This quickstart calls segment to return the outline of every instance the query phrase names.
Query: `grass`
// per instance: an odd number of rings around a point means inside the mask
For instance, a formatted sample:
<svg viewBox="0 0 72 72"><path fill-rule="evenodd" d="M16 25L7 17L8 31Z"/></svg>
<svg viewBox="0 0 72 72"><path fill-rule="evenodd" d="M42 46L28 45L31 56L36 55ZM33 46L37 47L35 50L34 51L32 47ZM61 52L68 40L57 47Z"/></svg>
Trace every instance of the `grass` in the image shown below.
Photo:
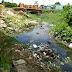
<svg viewBox="0 0 72 72"><path fill-rule="evenodd" d="M72 42L72 27L68 25L68 24L65 20L64 15L65 17L65 12L62 10L54 10L52 14L49 10L45 10L45 12L39 17L43 20L42 21L48 22L50 24L56 25L50 29L53 31L54 35L54 36L58 36L59 37L63 40L69 42L69 43Z"/></svg>
<svg viewBox="0 0 72 72"><path fill-rule="evenodd" d="M1 30L0 33L0 67L2 67L6 70L10 69L11 65L10 67L10 62L8 58L8 54L7 56L8 52L9 51L14 47L14 46L12 42L15 41L16 41L16 39L12 37L8 36L6 36ZM10 51L10 53L11 53L11 52Z"/></svg>

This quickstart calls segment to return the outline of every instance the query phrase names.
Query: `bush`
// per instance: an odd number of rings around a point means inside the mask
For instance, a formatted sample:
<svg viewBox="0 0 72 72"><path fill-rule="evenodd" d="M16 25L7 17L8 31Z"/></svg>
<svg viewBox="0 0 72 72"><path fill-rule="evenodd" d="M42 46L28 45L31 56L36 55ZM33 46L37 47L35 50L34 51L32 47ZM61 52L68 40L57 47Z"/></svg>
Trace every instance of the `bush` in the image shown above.
<svg viewBox="0 0 72 72"><path fill-rule="evenodd" d="M70 8L65 14L65 21L70 25L68 26L72 26L72 6L68 7Z"/></svg>
<svg viewBox="0 0 72 72"><path fill-rule="evenodd" d="M72 6L70 6L69 4L65 6L64 7L62 10L54 10L53 14L52 12L51 14L49 10L45 10L45 13L40 16L40 17L42 20L51 24L54 24L54 27L51 27L52 32L53 30L54 36L58 36L59 37L63 40L69 42L69 43L72 42L72 28L71 30L72 26Z"/></svg>
<svg viewBox="0 0 72 72"><path fill-rule="evenodd" d="M9 8L13 7L17 7L17 4L15 3L5 2L5 7L11 7Z"/></svg>
<svg viewBox="0 0 72 72"><path fill-rule="evenodd" d="M70 8L70 4L63 6L63 10L66 11L68 11Z"/></svg>

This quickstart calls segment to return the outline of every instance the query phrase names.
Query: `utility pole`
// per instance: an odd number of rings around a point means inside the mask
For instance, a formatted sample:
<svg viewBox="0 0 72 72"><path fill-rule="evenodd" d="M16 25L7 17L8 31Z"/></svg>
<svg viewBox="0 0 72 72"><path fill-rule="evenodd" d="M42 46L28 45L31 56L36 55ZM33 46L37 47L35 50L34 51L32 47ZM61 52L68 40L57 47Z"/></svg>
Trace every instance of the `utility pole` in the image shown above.
<svg viewBox="0 0 72 72"><path fill-rule="evenodd" d="M50 4L50 0L48 0L49 2L49 6Z"/></svg>
<svg viewBox="0 0 72 72"><path fill-rule="evenodd" d="M12 0L12 4L13 4L13 0Z"/></svg>
<svg viewBox="0 0 72 72"><path fill-rule="evenodd" d="M5 9L5 5L4 0L2 0L2 3Z"/></svg>

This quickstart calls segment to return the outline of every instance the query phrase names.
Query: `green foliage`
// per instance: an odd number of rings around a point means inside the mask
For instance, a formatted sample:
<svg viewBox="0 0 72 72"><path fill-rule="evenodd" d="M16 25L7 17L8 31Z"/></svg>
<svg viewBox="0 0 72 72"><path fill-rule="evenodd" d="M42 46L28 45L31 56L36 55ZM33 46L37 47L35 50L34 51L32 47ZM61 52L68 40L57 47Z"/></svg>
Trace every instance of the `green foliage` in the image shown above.
<svg viewBox="0 0 72 72"><path fill-rule="evenodd" d="M38 1L35 1L34 6L35 4L38 8L39 3L38 5Z"/></svg>
<svg viewBox="0 0 72 72"><path fill-rule="evenodd" d="M5 7L11 7L9 8L13 7L17 7L17 4L15 3L5 2Z"/></svg>
<svg viewBox="0 0 72 72"><path fill-rule="evenodd" d="M20 3L19 2L18 7L20 7Z"/></svg>
<svg viewBox="0 0 72 72"><path fill-rule="evenodd" d="M27 14L31 17L28 19L34 20L38 18L38 16L30 13Z"/></svg>
<svg viewBox="0 0 72 72"><path fill-rule="evenodd" d="M55 10L52 14L49 10L45 10L45 11L46 12L39 17L43 20L42 21L48 22L50 24L54 24L53 28L52 26L51 28L52 32L53 30L54 36L58 36L59 37L63 40L68 42L72 42L72 26L71 28L72 22L72 8L70 7L71 8L67 11L63 10L65 9L61 10ZM70 26L69 27L69 25L70 25Z"/></svg>
<svg viewBox="0 0 72 72"><path fill-rule="evenodd" d="M8 53L9 49L10 51L13 46L11 42L16 41L16 39L12 37L8 36L7 36L2 32L0 30L0 67L2 67L6 70L10 69L11 68L10 64L7 53Z"/></svg>
<svg viewBox="0 0 72 72"><path fill-rule="evenodd" d="M66 9L69 11L66 12L64 18L65 16L65 21L70 25L68 26L72 26L72 6L70 6L70 7Z"/></svg>
<svg viewBox="0 0 72 72"><path fill-rule="evenodd" d="M56 2L55 5L61 5L61 3L60 2Z"/></svg>
<svg viewBox="0 0 72 72"><path fill-rule="evenodd" d="M68 5L63 6L63 9L64 11L68 11L70 8L70 4L68 2Z"/></svg>
<svg viewBox="0 0 72 72"><path fill-rule="evenodd" d="M43 5L39 6L43 8L45 6Z"/></svg>

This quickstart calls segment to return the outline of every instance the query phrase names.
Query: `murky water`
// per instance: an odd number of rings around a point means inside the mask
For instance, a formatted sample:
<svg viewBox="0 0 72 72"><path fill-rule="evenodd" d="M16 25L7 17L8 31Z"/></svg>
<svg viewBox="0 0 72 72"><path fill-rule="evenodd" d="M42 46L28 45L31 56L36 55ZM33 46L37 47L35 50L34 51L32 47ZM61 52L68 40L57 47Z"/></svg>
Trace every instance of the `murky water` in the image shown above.
<svg viewBox="0 0 72 72"><path fill-rule="evenodd" d="M48 39L51 43L52 41L52 45L53 44L57 47L55 48L57 52L60 53L61 57L65 59L67 56L67 51L65 47L57 43L50 35L47 31L48 31L48 27L45 25L43 25L43 28L45 29L41 29L36 27L31 31L27 31L29 32L21 33L13 36L18 40L18 41L25 44L25 43L29 43L30 41L34 41L30 44L35 44L39 45L40 43L47 44L48 44L50 48L54 48L55 47L53 47L49 44L48 43ZM72 72L72 62L69 63L71 64L68 64L62 65L63 71Z"/></svg>

